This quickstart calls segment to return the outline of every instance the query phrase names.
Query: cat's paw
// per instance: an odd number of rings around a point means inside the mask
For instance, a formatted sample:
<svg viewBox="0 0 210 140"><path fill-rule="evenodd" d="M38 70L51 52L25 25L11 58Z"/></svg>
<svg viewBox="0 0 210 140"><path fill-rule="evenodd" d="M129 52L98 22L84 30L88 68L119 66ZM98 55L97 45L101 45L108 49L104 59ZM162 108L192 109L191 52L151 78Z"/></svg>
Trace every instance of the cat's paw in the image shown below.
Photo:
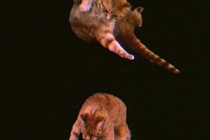
<svg viewBox="0 0 210 140"><path fill-rule="evenodd" d="M133 57L135 56L130 54L125 57L130 60L134 60L135 57Z"/></svg>
<svg viewBox="0 0 210 140"><path fill-rule="evenodd" d="M80 11L85 12L89 11L91 9L91 5L89 4L81 4L79 7Z"/></svg>

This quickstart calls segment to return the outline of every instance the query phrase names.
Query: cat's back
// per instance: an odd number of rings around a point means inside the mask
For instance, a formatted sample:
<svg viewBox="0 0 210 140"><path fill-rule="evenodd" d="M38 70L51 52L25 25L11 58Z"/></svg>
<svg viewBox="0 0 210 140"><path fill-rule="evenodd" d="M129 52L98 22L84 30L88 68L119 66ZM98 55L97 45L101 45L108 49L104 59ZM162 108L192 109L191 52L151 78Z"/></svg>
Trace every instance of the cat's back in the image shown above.
<svg viewBox="0 0 210 140"><path fill-rule="evenodd" d="M85 112L87 111L89 112L98 110L101 111L108 112L111 116L115 114L120 110L122 114L125 114L126 112L126 107L122 100L121 100L117 97L113 95L105 93L96 93L88 98L84 103L81 110L82 112L85 111Z"/></svg>
<svg viewBox="0 0 210 140"><path fill-rule="evenodd" d="M87 99L84 104L94 104L96 105L110 107L110 106L114 107L111 105L118 105L116 104L123 105L125 104L117 97L111 94L103 93L96 93L94 94Z"/></svg>

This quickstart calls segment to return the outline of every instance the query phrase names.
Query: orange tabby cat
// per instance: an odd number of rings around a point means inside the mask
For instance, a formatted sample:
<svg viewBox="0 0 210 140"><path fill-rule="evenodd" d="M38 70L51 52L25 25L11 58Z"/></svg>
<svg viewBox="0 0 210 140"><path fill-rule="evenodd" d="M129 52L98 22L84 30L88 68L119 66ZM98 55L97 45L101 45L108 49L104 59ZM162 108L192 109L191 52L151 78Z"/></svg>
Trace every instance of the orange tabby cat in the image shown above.
<svg viewBox="0 0 210 140"><path fill-rule="evenodd" d="M73 126L71 131L69 140L77 140L81 133L83 138L85 140L130 140L131 136L130 131L127 124L126 123L126 107L124 103L118 98L112 95L104 93L96 93L88 98L84 103L82 106L76 121L75 122Z"/></svg>
<svg viewBox="0 0 210 140"><path fill-rule="evenodd" d="M96 41L97 41L105 48L109 49L109 51L113 52L122 57L130 60L134 60L134 56L128 53L119 43L115 38L113 34L113 31L115 26L115 22L121 18L115 16L118 16L112 13L114 12L108 12L104 4L100 4L101 0L93 0L92 6L90 11L85 12L81 10L80 6L82 6L80 2L75 0L75 2L71 10L69 20L72 29L77 36L81 39L87 42ZM123 7L122 9L130 9L130 7L124 6ZM129 10L122 10L124 12ZM123 2L122 5L124 5L125 4ZM103 6L98 6L98 5L102 5ZM114 9L118 9L117 7Z"/></svg>
<svg viewBox="0 0 210 140"><path fill-rule="evenodd" d="M175 74L179 74L180 72L179 70L165 60L161 58L157 55L151 51L135 36L134 31L135 27L141 27L142 25L142 17L141 13L142 13L143 9L142 7L138 7L132 11L130 10L123 19L117 22L116 25L114 32L115 36L117 36L119 39L121 41L129 48L133 51L136 52L146 59L153 63L165 68Z"/></svg>
<svg viewBox="0 0 210 140"><path fill-rule="evenodd" d="M101 45L106 48L120 56L127 59L131 60L135 59L133 55L128 53L118 42L115 37L118 37L120 41L127 45L127 47L134 51L138 53L143 57L147 59L151 62L163 67L176 74L180 73L180 71L172 65L165 60L161 58L148 49L134 34L134 30L136 26L142 26L142 18L141 13L143 10L143 8L137 8L132 11L130 6L121 6L123 5L127 5L125 0L117 0L115 3L115 7L113 7L113 0L83 0L82 2L76 1L71 11L69 19L72 29L78 37L87 42L96 41L100 42ZM89 2L92 1L89 11L81 10L81 5L85 5ZM107 2L106 5L102 2ZM123 2L120 4L118 3Z"/></svg>

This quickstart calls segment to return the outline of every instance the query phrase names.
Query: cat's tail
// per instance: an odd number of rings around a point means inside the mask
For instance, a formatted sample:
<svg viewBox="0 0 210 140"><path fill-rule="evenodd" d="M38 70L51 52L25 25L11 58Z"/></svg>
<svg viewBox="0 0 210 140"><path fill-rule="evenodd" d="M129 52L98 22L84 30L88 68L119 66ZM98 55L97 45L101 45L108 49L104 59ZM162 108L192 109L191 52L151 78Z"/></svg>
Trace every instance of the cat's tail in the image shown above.
<svg viewBox="0 0 210 140"><path fill-rule="evenodd" d="M128 44L128 47L134 51L135 52L139 54L144 58L148 60L152 63L156 64L164 68L165 68L171 72L175 74L179 74L180 73L179 69L176 68L176 67L169 63L165 60L161 58L157 55L148 49L139 39L135 38L132 39L134 40L130 40Z"/></svg>

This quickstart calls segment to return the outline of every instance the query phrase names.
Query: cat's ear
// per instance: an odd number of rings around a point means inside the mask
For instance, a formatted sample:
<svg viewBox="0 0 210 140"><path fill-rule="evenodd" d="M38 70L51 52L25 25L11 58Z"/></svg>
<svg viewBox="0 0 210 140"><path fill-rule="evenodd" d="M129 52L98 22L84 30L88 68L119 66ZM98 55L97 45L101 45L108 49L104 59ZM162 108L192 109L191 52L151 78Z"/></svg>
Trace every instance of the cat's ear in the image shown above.
<svg viewBox="0 0 210 140"><path fill-rule="evenodd" d="M83 121L86 122L88 118L88 113L84 113L86 114L81 114L80 116Z"/></svg>
<svg viewBox="0 0 210 140"><path fill-rule="evenodd" d="M142 13L144 10L144 8L140 6L140 7L135 8L135 10L136 10L140 13Z"/></svg>
<svg viewBox="0 0 210 140"><path fill-rule="evenodd" d="M103 117L98 117L97 120L97 128L101 128L104 127L105 123L105 118Z"/></svg>

